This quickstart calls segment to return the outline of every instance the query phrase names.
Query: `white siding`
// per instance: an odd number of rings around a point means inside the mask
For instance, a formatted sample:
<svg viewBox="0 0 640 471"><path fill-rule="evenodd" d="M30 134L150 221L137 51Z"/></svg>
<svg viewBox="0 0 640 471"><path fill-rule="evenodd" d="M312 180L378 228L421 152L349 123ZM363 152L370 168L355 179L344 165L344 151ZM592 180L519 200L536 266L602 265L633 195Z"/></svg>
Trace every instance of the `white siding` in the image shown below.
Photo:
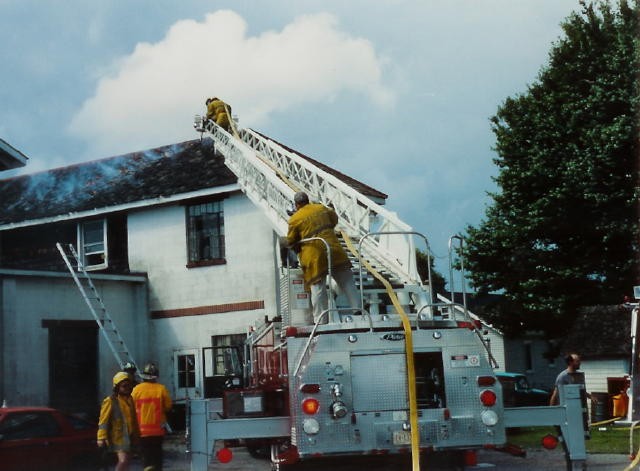
<svg viewBox="0 0 640 471"><path fill-rule="evenodd" d="M273 317L277 314L276 273L276 247L273 230L264 216L244 195L237 193L223 200L226 264L187 268L186 206L178 205L150 209L128 215L129 259L131 271L147 272L149 280L149 302L151 312L257 301L264 301L264 309L153 319L149 322L151 348L143 362L150 360L157 362L161 373L161 381L175 394L173 379L173 351L208 347L212 345L211 336L246 333L251 325L266 315Z"/></svg>
<svg viewBox="0 0 640 471"><path fill-rule="evenodd" d="M274 252L273 231L258 209L244 195L234 195L224 200L226 264L191 268L187 268L186 216L184 206L171 206L147 210L129 215L128 221L129 241L128 245L130 269L134 271L147 272L149 279L150 310L165 310L250 301L264 300L266 309L273 312L276 305ZM190 338L184 343L191 343Z"/></svg>
<svg viewBox="0 0 640 471"><path fill-rule="evenodd" d="M628 360L622 359L587 360L582 359L581 368L585 375L586 390L590 392L600 392L604 393L608 392L608 387L607 378L612 377L624 377L628 372Z"/></svg>

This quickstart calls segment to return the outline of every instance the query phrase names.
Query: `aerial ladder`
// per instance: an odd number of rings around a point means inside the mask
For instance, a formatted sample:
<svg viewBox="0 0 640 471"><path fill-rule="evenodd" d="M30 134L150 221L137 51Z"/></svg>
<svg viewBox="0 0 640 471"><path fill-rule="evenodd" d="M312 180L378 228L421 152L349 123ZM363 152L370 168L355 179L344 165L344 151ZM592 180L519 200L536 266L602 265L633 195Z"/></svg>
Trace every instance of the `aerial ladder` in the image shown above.
<svg viewBox="0 0 640 471"><path fill-rule="evenodd" d="M196 130L211 137L217 150L224 156L226 165L237 175L239 186L252 202L262 209L278 235L286 235L288 215L295 191L305 191L313 201L317 201L334 209L339 218L338 227L343 236L352 241L360 241L359 260L369 260L372 266L383 267L385 276L395 284L404 286L399 295L404 306L413 302L418 310L433 302L430 288L421 281L417 268L414 237L421 236L393 213L331 174L323 170L284 146L251 129L237 129L233 121L231 132L226 131L212 121L196 115L194 126Z"/></svg>
<svg viewBox="0 0 640 471"><path fill-rule="evenodd" d="M282 360L289 363L288 376L292 417L283 417L243 410L247 418L224 417L201 401L194 401L190 422L194 425L192 435L197 444L192 450L192 469L202 469L211 453L210 440L278 438L291 434L291 444L311 457L315 446L320 443L318 423L301 413L294 418L293 405L307 394L312 395L324 390L332 405L319 411L329 417L320 426L337 432L325 439L328 451L342 449L336 453L375 453L383 435L389 449L410 451L413 471L420 470L421 436L436 449L468 451L504 442L506 427L529 425L560 425L568 448L568 469L580 469L586 457L581 426L572 426L581 415L580 393L576 386L561 392L562 406L536 408L534 420L532 410L507 410L502 407L501 387L492 372L495 364L490 352L480 353L488 347L479 338L478 321L471 316L465 305L458 305L440 295L434 300L430 272L426 284L421 280L417 267L415 239L424 238L428 258L432 255L428 241L393 213L287 147L251 129L238 129L231 118L228 132L211 120L196 115L194 127L202 136L207 135L236 177L241 190L268 218L277 235L286 236L290 211L295 191L305 191L311 199L334 209L339 219L337 227L345 244L352 253L358 267L363 315L350 317L351 325L314 326L306 340L287 336L288 358L284 360L283 352L270 349L278 333L270 326L253 334L253 344L267 361L264 371L272 371L271 361L278 362L282 376ZM342 332L349 333L348 342L358 342L360 335L371 350L348 347L340 352L321 342L317 332L324 328L328 344ZM385 327L388 317L377 312L380 294L387 295L401 321L401 330ZM278 445L271 444L272 469L290 462L290 448L278 454ZM414 334L419 345L421 377L416 381L413 340ZM364 289L363 272L377 279L384 289ZM258 404L250 391L241 391L233 398L248 405ZM356 401L379 407L380 413L370 414L355 406ZM401 365L392 342L403 341L405 365ZM391 361L395 370L385 373L382 361ZM388 419L384 430L372 415ZM397 387L403 384L408 397L400 398ZM356 375L359 371L367 371L375 380ZM343 364L350 362L354 371L343 371ZM419 412L416 394L416 387L421 388ZM345 400L348 396L352 402L351 416ZM324 358L312 364L312 354ZM374 397L367 394L372 390L383 391ZM386 374L404 372L391 378Z"/></svg>
<svg viewBox="0 0 640 471"><path fill-rule="evenodd" d="M287 232L288 211L296 191L305 191L312 200L331 207L338 214L338 228L344 242L359 265L360 289L363 294L363 266L383 285L402 321L405 332L410 414L411 419L413 466L418 470L419 464L417 409L415 394L415 378L411 377L414 370L411 327L406 312L410 306L425 319L431 318L434 301L431 287L422 282L417 269L415 237L423 237L426 244L427 256L431 256L427 240L394 214L334 176L276 142L251 129L237 129L233 118L228 132L211 120L196 115L194 122L195 130L212 138L215 148L225 157L225 163L237 177L240 188L267 217L278 235L283 237ZM362 308L367 301L370 310L378 310L377 292L366 300L362 294ZM357 249L351 240L359 241ZM458 311L467 309L455 306Z"/></svg>

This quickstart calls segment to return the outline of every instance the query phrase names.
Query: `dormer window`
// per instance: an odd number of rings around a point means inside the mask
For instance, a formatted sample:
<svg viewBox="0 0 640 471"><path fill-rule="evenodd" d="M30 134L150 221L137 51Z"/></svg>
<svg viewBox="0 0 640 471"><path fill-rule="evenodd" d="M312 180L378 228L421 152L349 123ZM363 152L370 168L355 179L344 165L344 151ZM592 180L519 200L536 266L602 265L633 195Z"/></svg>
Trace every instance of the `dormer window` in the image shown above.
<svg viewBox="0 0 640 471"><path fill-rule="evenodd" d="M99 220L94 220L81 222L78 226L78 240L79 256L86 270L96 270L108 268L107 245L107 228L106 219Z"/></svg>

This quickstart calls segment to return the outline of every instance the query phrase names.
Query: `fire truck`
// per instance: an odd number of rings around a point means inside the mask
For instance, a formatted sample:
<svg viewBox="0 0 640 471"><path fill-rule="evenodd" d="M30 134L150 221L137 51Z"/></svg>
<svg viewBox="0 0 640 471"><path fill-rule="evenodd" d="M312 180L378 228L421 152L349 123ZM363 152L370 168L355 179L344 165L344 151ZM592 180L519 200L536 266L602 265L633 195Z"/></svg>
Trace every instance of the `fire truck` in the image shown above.
<svg viewBox="0 0 640 471"><path fill-rule="evenodd" d="M293 150L251 129L238 129L233 119L229 131L197 115L194 126L198 132L211 138L249 199L264 211L278 236L284 236L295 191L306 191L313 200L330 206L338 213L340 239L351 255L362 302L358 309L345 305L339 294L329 297L329 307L315 323L310 316L310 299L303 287L302 273L284 249L280 258L279 309L251 328L246 339L242 372L229 383L221 399L190 400L187 415L187 440L193 471L204 470L214 457L225 463L233 457L230 445L244 444L254 453L267 449L274 471L300 462L335 456L410 455L413 470L443 454L453 458L452 468L473 463L477 449L505 447L507 427L558 425L562 430L568 469L582 469L586 459L584 440L584 390L577 385L563 387L560 406L504 408L502 389L493 369L497 366L483 338L478 319L467 310L466 303L457 304L431 291L431 274L423 281L417 272L416 247L422 244L430 256L429 241L380 205ZM454 236L450 248L462 240Z"/></svg>

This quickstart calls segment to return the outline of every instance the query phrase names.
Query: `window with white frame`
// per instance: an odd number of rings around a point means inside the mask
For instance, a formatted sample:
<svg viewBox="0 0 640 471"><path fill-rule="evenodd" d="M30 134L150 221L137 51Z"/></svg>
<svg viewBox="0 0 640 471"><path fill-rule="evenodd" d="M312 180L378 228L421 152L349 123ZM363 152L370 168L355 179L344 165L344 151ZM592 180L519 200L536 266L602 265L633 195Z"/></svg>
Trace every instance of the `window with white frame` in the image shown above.
<svg viewBox="0 0 640 471"><path fill-rule="evenodd" d="M218 264L225 263L225 245L223 200L209 202L187 206L188 266L197 266L205 264Z"/></svg>
<svg viewBox="0 0 640 471"><path fill-rule="evenodd" d="M178 388L193 388L196 384L196 372L195 365L196 358L195 354L192 353L188 354L179 354L176 356L177 368L177 378Z"/></svg>
<svg viewBox="0 0 640 471"><path fill-rule="evenodd" d="M187 397L196 398L202 396L201 381L202 371L201 373L199 350L192 347L192 349L175 350L173 354L174 360L173 376L174 384L174 400L182 400Z"/></svg>
<svg viewBox="0 0 640 471"><path fill-rule="evenodd" d="M78 224L78 254L86 270L106 269L108 265L107 240L107 223L105 219L85 221Z"/></svg>

